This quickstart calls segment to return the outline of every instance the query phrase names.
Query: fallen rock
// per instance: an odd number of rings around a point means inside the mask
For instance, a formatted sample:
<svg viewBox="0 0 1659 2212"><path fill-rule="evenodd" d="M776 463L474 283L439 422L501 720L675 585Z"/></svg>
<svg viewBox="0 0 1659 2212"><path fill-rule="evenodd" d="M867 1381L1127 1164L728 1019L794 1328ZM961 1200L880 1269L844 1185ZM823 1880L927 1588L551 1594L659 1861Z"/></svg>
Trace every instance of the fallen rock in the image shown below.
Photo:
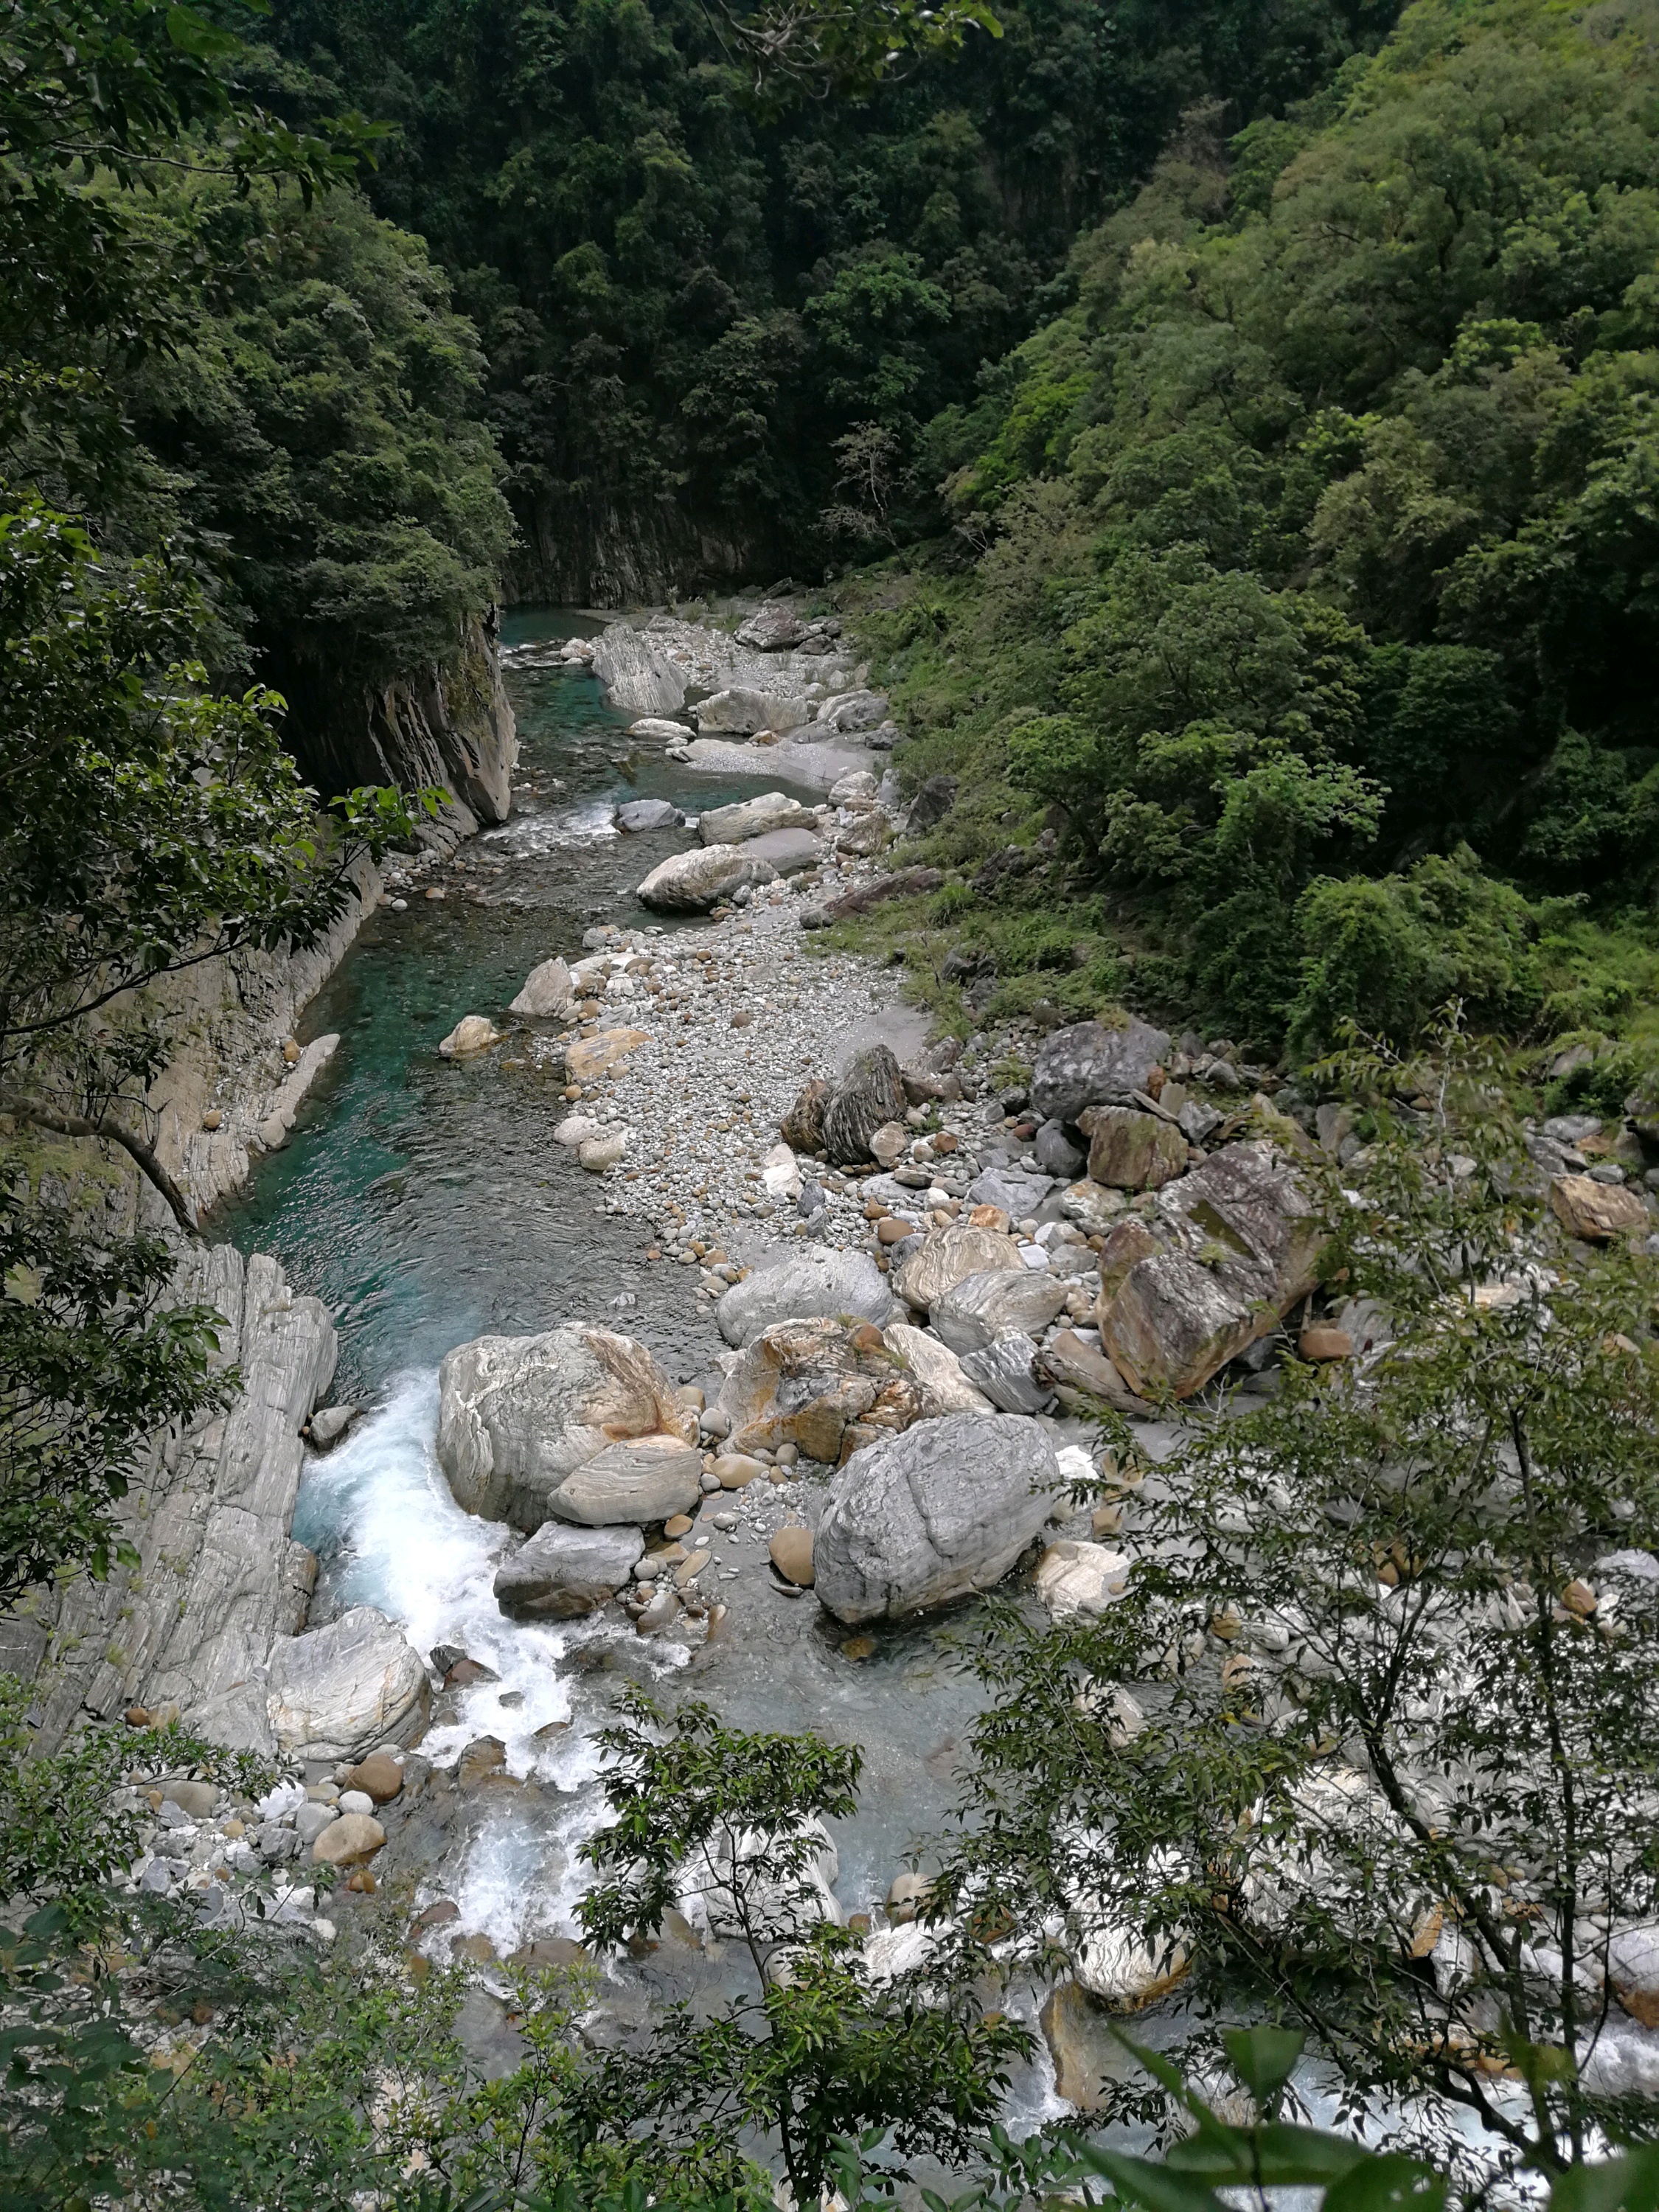
<svg viewBox="0 0 1659 2212"><path fill-rule="evenodd" d="M560 1018L574 1016L576 1010L576 994L570 971L563 958L555 957L544 962L532 969L507 1011L514 1016L533 1018Z"/></svg>
<svg viewBox="0 0 1659 2212"><path fill-rule="evenodd" d="M744 1347L774 1322L823 1316L849 1316L882 1326L892 1311L893 1301L886 1283L867 1253L829 1249L782 1253L722 1294L716 1309L716 1320L728 1344Z"/></svg>
<svg viewBox="0 0 1659 2212"><path fill-rule="evenodd" d="M1331 1324L1314 1324L1304 1328L1299 1334L1297 1348L1299 1356L1304 1360L1317 1363L1342 1361L1352 1358L1355 1349L1352 1337L1345 1328Z"/></svg>
<svg viewBox="0 0 1659 2212"><path fill-rule="evenodd" d="M1089 1136L1088 1178L1097 1184L1124 1190L1138 1191L1159 1188L1186 1171L1188 1146L1177 1126L1140 1110L1118 1107L1096 1106L1084 1109L1079 1124Z"/></svg>
<svg viewBox="0 0 1659 2212"><path fill-rule="evenodd" d="M629 725L628 734L634 737L665 741L670 744L683 744L690 739L693 734L689 725L661 717L646 716Z"/></svg>
<svg viewBox="0 0 1659 2212"><path fill-rule="evenodd" d="M672 855L662 861L636 887L635 896L649 908L667 913L702 913L730 896L738 888L776 881L776 872L765 861L751 858L737 847L712 845Z"/></svg>
<svg viewBox="0 0 1659 2212"><path fill-rule="evenodd" d="M590 662L591 670L605 688L607 702L613 708L653 716L675 712L683 706L688 684L686 672L673 659L665 643L656 641L624 622L611 623L595 642Z"/></svg>
<svg viewBox="0 0 1659 2212"><path fill-rule="evenodd" d="M943 872L936 868L920 866L880 875L828 902L818 910L820 927L866 913L890 898L926 896L939 889L945 881ZM805 915L802 915L803 927L808 926Z"/></svg>
<svg viewBox="0 0 1659 2212"><path fill-rule="evenodd" d="M578 1146L578 1161L583 1170L599 1175L619 1163L628 1147L629 1132L625 1129L611 1129L604 1133L586 1139Z"/></svg>
<svg viewBox="0 0 1659 2212"><path fill-rule="evenodd" d="M1039 1167L1054 1178L1070 1182L1082 1174L1085 1155L1069 1139L1063 1124L1053 1120L1044 1122L1038 1130L1032 1148Z"/></svg>
<svg viewBox="0 0 1659 2212"><path fill-rule="evenodd" d="M327 1449L342 1436L362 1410L355 1405L343 1404L316 1409L312 1414L307 1428L314 1449Z"/></svg>
<svg viewBox="0 0 1659 2212"><path fill-rule="evenodd" d="M988 1168L969 1185L967 1196L973 1204L995 1206L1014 1220L1023 1220L1037 1212L1045 1203L1054 1187L1050 1176L1010 1165Z"/></svg>
<svg viewBox="0 0 1659 2212"><path fill-rule="evenodd" d="M689 1512L701 1497L702 1451L675 1435L659 1433L612 1443L584 1462L546 1496L549 1512L562 1519L592 1527L616 1524L660 1522L675 1514Z"/></svg>
<svg viewBox="0 0 1659 2212"><path fill-rule="evenodd" d="M869 1139L868 1153L884 1170L890 1170L907 1152L910 1141L910 1132L903 1122L891 1121L880 1125Z"/></svg>
<svg viewBox="0 0 1659 2212"><path fill-rule="evenodd" d="M359 1813L345 1813L322 1831L312 1845L312 1856L314 1862L338 1866L364 1865L386 1844L386 1830L374 1816Z"/></svg>
<svg viewBox="0 0 1659 2212"><path fill-rule="evenodd" d="M988 1413L994 1410L988 1399L965 1377L957 1355L935 1338L908 1324L893 1322L883 1333L889 1347L905 1363L922 1391L924 1419L961 1412Z"/></svg>
<svg viewBox="0 0 1659 2212"><path fill-rule="evenodd" d="M1050 1546L1040 1560L1035 1580L1036 1595L1056 1618L1065 1618L1082 1613L1097 1616L1127 1591L1131 1562L1126 1555L1101 1544L1063 1540Z"/></svg>
<svg viewBox="0 0 1659 2212"><path fill-rule="evenodd" d="M603 1134L605 1125L592 1115L575 1114L562 1118L556 1126L552 1133L555 1141L568 1149L575 1150L592 1138Z"/></svg>
<svg viewBox="0 0 1659 2212"><path fill-rule="evenodd" d="M767 832L745 841L741 849L749 857L772 867L778 876L784 878L819 865L823 851L816 834L804 828L785 828Z"/></svg>
<svg viewBox="0 0 1659 2212"><path fill-rule="evenodd" d="M461 1019L455 1027L440 1043L438 1050L441 1056L452 1060L473 1056L488 1049L500 1040L501 1033L486 1017L469 1015Z"/></svg>
<svg viewBox="0 0 1659 2212"><path fill-rule="evenodd" d="M767 729L781 734L799 727L811 718L811 707L797 695L765 693L738 686L714 693L697 704L692 710L700 735L748 737Z"/></svg>
<svg viewBox="0 0 1659 2212"><path fill-rule="evenodd" d="M1010 1329L1033 1337L1052 1322L1066 1304L1066 1285L1048 1273L1023 1267L979 1272L963 1278L951 1286L930 1310L930 1323L945 1346L959 1357L982 1350Z"/></svg>
<svg viewBox="0 0 1659 2212"><path fill-rule="evenodd" d="M738 644L762 652L775 652L790 649L799 645L806 635L806 624L791 606L775 602L766 602L742 624L735 635Z"/></svg>
<svg viewBox="0 0 1659 2212"><path fill-rule="evenodd" d="M597 1031L587 1037L574 1040L565 1048L565 1063L568 1078L576 1084L588 1084L622 1064L640 1045L648 1042L649 1032L630 1028Z"/></svg>
<svg viewBox="0 0 1659 2212"><path fill-rule="evenodd" d="M493 1589L502 1612L514 1618L566 1620L581 1617L605 1603L630 1580L635 1564L644 1553L644 1535L638 1526L574 1526L550 1521L497 1571Z"/></svg>
<svg viewBox="0 0 1659 2212"><path fill-rule="evenodd" d="M1135 1395L1188 1396L1259 1335L1265 1334L1317 1283L1324 1234L1289 1162L1269 1142L1257 1139L1227 1146L1163 1192L1144 1232L1161 1248L1133 1261L1114 1293L1110 1286L1114 1244L1133 1235L1126 1221L1113 1234L1102 1254L1099 1321L1104 1349Z"/></svg>
<svg viewBox="0 0 1659 2212"><path fill-rule="evenodd" d="M931 828L950 813L956 803L958 787L957 779L942 774L926 778L911 801L908 818L908 830L914 836Z"/></svg>
<svg viewBox="0 0 1659 2212"><path fill-rule="evenodd" d="M1138 1418L1151 1418L1154 1407L1131 1391L1113 1362L1103 1352L1087 1345L1071 1329L1059 1332L1039 1355L1039 1367L1059 1388L1081 1391L1103 1400L1116 1411Z"/></svg>
<svg viewBox="0 0 1659 2212"><path fill-rule="evenodd" d="M1059 1470L1048 1440L1035 1420L963 1413L924 1422L855 1452L832 1481L814 1548L817 1595L828 1610L844 1623L904 1616L938 1607L999 1581L1036 1535L1049 1512Z"/></svg>
<svg viewBox="0 0 1659 2212"><path fill-rule="evenodd" d="M1060 1205L1063 1216L1090 1235L1107 1235L1122 1213L1127 1201L1122 1193L1085 1179L1074 1182L1060 1194Z"/></svg>
<svg viewBox="0 0 1659 2212"><path fill-rule="evenodd" d="M322 1627L274 1643L268 1666L266 1709L280 1751L355 1760L374 1744L401 1739L426 1715L429 1694L425 1668L399 1626L374 1607L354 1607Z"/></svg>
<svg viewBox="0 0 1659 2212"><path fill-rule="evenodd" d="M886 718L891 703L887 694L868 690L857 690L822 701L814 719L816 725L848 733L876 729ZM871 796L874 796L875 779L871 777Z"/></svg>
<svg viewBox="0 0 1659 2212"><path fill-rule="evenodd" d="M812 1532L804 1526L786 1526L772 1536L769 1548L773 1565L784 1577L797 1587L811 1587L814 1580L814 1546Z"/></svg>
<svg viewBox="0 0 1659 2212"><path fill-rule="evenodd" d="M991 1344L961 1358L963 1374L1004 1413L1032 1415L1049 1407L1054 1394L1046 1379L1039 1378L1035 1370L1036 1346L1032 1338L1015 1329L1000 1334Z"/></svg>
<svg viewBox="0 0 1659 2212"><path fill-rule="evenodd" d="M1145 1091L1152 1070L1164 1060L1170 1043L1168 1034L1132 1017L1120 1028L1109 1028L1092 1020L1052 1031L1037 1053L1030 1090L1032 1109L1043 1118L1076 1125L1079 1113L1091 1104L1127 1103L1136 1091Z"/></svg>
<svg viewBox="0 0 1659 2212"><path fill-rule="evenodd" d="M613 817L615 825L624 833L637 834L682 826L685 818L684 813L671 802L659 799L647 799L625 803L616 810Z"/></svg>
<svg viewBox="0 0 1659 2212"><path fill-rule="evenodd" d="M720 1391L717 1407L729 1421L728 1442L735 1452L746 1455L793 1443L810 1459L835 1465L844 1456L849 1428L868 1431L902 1430L924 1416L945 1411L944 1393L930 1392L924 1379L871 1322L823 1316L774 1322L753 1339L733 1366Z"/></svg>
<svg viewBox="0 0 1659 2212"><path fill-rule="evenodd" d="M900 1295L909 1306L928 1311L956 1285L975 1273L1008 1272L1023 1267L1018 1244L1007 1235L960 1221L927 1235L921 1249L901 1267L896 1285Z"/></svg>
<svg viewBox="0 0 1659 2212"><path fill-rule="evenodd" d="M617 1443L659 1435L676 1445L684 1442L695 1419L678 1402L674 1385L643 1345L630 1338L582 1323L568 1323L538 1336L485 1336L452 1350L441 1364L437 1455L459 1504L490 1520L507 1520L527 1534L538 1530L552 1511L550 1498L570 1475Z"/></svg>
<svg viewBox="0 0 1659 2212"><path fill-rule="evenodd" d="M813 1079L802 1089L780 1125L781 1137L798 1153L815 1153L823 1150L823 1112L830 1094L830 1085L823 1079Z"/></svg>
<svg viewBox="0 0 1659 2212"><path fill-rule="evenodd" d="M877 1130L890 1121L902 1123L907 1107L897 1059L888 1047L878 1044L856 1053L833 1086L823 1111L823 1144L830 1160L845 1164L857 1164L870 1158L870 1142Z"/></svg>
<svg viewBox="0 0 1659 2212"><path fill-rule="evenodd" d="M1597 1182L1586 1175L1565 1174L1553 1176L1550 1188L1550 1206L1570 1235L1589 1242L1605 1243L1634 1231L1645 1231L1651 1224L1648 1211L1634 1191L1620 1185Z"/></svg>
<svg viewBox="0 0 1659 2212"><path fill-rule="evenodd" d="M1055 2094L1081 2112L1091 2112L1107 2108L1113 2087L1125 2079L1133 2061L1110 2027L1110 2014L1075 1982L1068 1979L1055 1985L1040 2011L1040 2025L1053 2062Z"/></svg>
<svg viewBox="0 0 1659 2212"><path fill-rule="evenodd" d="M722 845L737 846L774 831L816 828L817 817L811 811L781 792L771 791L751 799L706 811L699 818L698 835L703 846Z"/></svg>
<svg viewBox="0 0 1659 2212"><path fill-rule="evenodd" d="M393 1801L401 1792L404 1782L403 1766L387 1753L377 1750L350 1770L345 1778L345 1788L362 1791L377 1806Z"/></svg>

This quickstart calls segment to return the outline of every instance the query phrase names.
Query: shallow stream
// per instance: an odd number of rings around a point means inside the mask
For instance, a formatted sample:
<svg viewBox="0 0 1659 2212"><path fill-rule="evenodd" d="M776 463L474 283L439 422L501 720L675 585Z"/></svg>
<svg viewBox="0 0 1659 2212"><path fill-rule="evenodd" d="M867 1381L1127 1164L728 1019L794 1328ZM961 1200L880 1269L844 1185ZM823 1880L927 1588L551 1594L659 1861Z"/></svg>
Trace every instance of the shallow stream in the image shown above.
<svg viewBox="0 0 1659 2212"><path fill-rule="evenodd" d="M885 1634L860 1658L812 1600L778 1592L763 1566L720 1587L730 1617L706 1647L638 1638L617 1608L579 1624L527 1627L502 1618L490 1584L509 1533L457 1508L434 1456L439 1358L454 1345L484 1332L530 1333L580 1316L639 1335L678 1380L716 1384L714 1324L694 1304L696 1270L647 1261L642 1226L605 1213L593 1183L550 1134L564 1108L555 1074L493 1055L461 1066L441 1061L436 1045L465 1012L500 1013L538 961L577 951L583 929L596 921L647 925L632 888L685 832L621 838L609 827L611 807L626 796L665 796L691 812L777 783L717 781L636 744L586 674L519 665L507 673L522 742L513 817L462 851L476 896L412 896L404 913L381 907L306 1019L305 1036L338 1030L342 1044L283 1151L266 1157L220 1226L244 1249L275 1252L297 1285L325 1299L339 1322L342 1361L332 1395L368 1408L339 1447L307 1464L294 1531L322 1560L313 1621L365 1602L400 1620L417 1649L457 1644L501 1677L443 1698L421 1751L441 1765L478 1735L499 1736L522 1789L479 1791L450 1823L432 1827L417 1898L453 1898L464 1930L488 1935L500 1954L533 1937L574 1931L578 1844L604 1816L592 1730L605 1724L626 1680L654 1677L708 1699L737 1726L818 1732L862 1745L866 1759L861 1814L839 1833L842 1905L851 1912L880 1902L910 1843L947 1824L961 1745L980 1698L944 1639L967 1625L959 1609L940 1627ZM644 1973L681 1988L707 1981L718 1963L667 1948ZM553 613L512 617L507 644L581 633L596 626Z"/></svg>

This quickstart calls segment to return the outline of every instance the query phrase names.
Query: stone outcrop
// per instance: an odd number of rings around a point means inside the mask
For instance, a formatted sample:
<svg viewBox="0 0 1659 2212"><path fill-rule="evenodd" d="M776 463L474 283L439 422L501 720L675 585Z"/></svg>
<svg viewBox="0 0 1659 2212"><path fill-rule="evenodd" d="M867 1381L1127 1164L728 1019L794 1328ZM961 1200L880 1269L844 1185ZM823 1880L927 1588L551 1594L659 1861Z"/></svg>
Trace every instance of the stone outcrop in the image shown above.
<svg viewBox="0 0 1659 2212"><path fill-rule="evenodd" d="M781 734L811 720L812 708L802 697L782 690L763 691L735 687L712 694L693 709L700 735L747 737L765 729Z"/></svg>
<svg viewBox="0 0 1659 2212"><path fill-rule="evenodd" d="M641 714L657 716L676 712L683 706L688 686L687 671L673 656L666 643L621 622L609 625L596 642L591 664L592 673L604 686L607 702L611 707Z"/></svg>
<svg viewBox="0 0 1659 2212"><path fill-rule="evenodd" d="M557 1510L552 1501L569 1478L616 1445L657 1437L683 1449L689 1440L689 1420L670 1379L643 1345L628 1337L582 1323L568 1323L538 1336L485 1336L448 1352L441 1366L437 1455L457 1501L465 1510L534 1533ZM588 1520L589 1511L571 1511L565 1517ZM605 1517L643 1519L656 1516L615 1514Z"/></svg>
<svg viewBox="0 0 1659 2212"><path fill-rule="evenodd" d="M425 1719L429 1694L424 1668L398 1626L374 1608L360 1606L309 1633L279 1641L272 1649L268 1669L267 1710L276 1747L285 1753L311 1759L358 1759L374 1747L410 1738Z"/></svg>
<svg viewBox="0 0 1659 2212"><path fill-rule="evenodd" d="M275 1261L218 1246L185 1255L173 1293L180 1303L210 1303L221 1314L219 1363L240 1367L243 1388L228 1411L159 1441L149 1474L125 1501L122 1522L141 1564L116 1567L103 1584L80 1578L60 1592L34 1591L0 1622L0 1662L36 1683L32 1719L40 1748L55 1748L82 1714L108 1719L128 1707L177 1705L210 1735L265 1750L275 1748L265 1710L264 1669L273 1645L299 1626L315 1560L289 1536L305 1449L299 1432L333 1376L337 1337L327 1310L318 1300L293 1293Z"/></svg>
<svg viewBox="0 0 1659 2212"><path fill-rule="evenodd" d="M854 1165L871 1158L870 1140L879 1127L902 1120L908 1108L898 1062L890 1048L878 1044L856 1053L834 1084L823 1111L823 1146L831 1161Z"/></svg>
<svg viewBox="0 0 1659 2212"><path fill-rule="evenodd" d="M1050 1512L1059 1474L1053 1448L1036 1420L963 1413L925 1422L854 1453L832 1483L813 1547L817 1595L828 1610L844 1623L902 1617L939 1607L998 1582L1035 1537Z"/></svg>

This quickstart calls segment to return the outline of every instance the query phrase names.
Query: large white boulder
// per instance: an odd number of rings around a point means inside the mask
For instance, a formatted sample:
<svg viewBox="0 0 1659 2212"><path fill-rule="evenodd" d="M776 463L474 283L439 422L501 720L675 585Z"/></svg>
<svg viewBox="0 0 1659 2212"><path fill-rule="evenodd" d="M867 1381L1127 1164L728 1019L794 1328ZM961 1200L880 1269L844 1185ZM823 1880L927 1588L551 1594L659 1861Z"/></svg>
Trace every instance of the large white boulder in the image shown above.
<svg viewBox="0 0 1659 2212"><path fill-rule="evenodd" d="M374 1607L353 1608L322 1627L290 1638L277 1638L267 1669L267 1711L280 1751L316 1758L356 1759L389 1738L401 1740L426 1713L428 1693L425 1668L399 1626Z"/></svg>
<svg viewBox="0 0 1659 2212"><path fill-rule="evenodd" d="M1053 1447L1035 1419L964 1413L924 1422L855 1452L831 1484L814 1546L817 1595L828 1610L845 1623L904 1616L933 1608L998 1582L1035 1538L1052 1509L1059 1474Z"/></svg>
<svg viewBox="0 0 1659 2212"><path fill-rule="evenodd" d="M562 958L552 957L538 964L530 974L507 1010L514 1015L533 1018L556 1018L573 1015L576 1010L576 992L571 971Z"/></svg>
<svg viewBox="0 0 1659 2212"><path fill-rule="evenodd" d="M756 859L735 846L715 844L672 855L655 866L635 888L640 902L654 910L670 913L705 912L741 887L776 881L776 871L764 860Z"/></svg>
<svg viewBox="0 0 1659 2212"><path fill-rule="evenodd" d="M958 1356L981 1351L1009 1329L1035 1337L1065 1308L1068 1285L1050 1273L1023 1267L983 1271L967 1276L952 1285L933 1306L929 1318L940 1340Z"/></svg>
<svg viewBox="0 0 1659 2212"><path fill-rule="evenodd" d="M882 1326L894 1309L886 1282L868 1254L830 1249L785 1253L725 1291L716 1309L716 1319L728 1344L743 1347L775 1322L817 1316L849 1316Z"/></svg>
<svg viewBox="0 0 1659 2212"><path fill-rule="evenodd" d="M702 845L726 844L735 845L768 832L782 830L815 827L817 817L811 811L781 792L774 791L760 793L754 798L708 810L699 817L698 834Z"/></svg>
<svg viewBox="0 0 1659 2212"><path fill-rule="evenodd" d="M515 1618L573 1620L595 1610L629 1581L635 1562L643 1555L644 1537L636 1526L587 1527L550 1522L503 1563L495 1577L494 1591L501 1611Z"/></svg>
<svg viewBox="0 0 1659 2212"><path fill-rule="evenodd" d="M486 1336L462 1345L447 1355L441 1367L437 1455L458 1503L469 1511L533 1532L559 1509L552 1502L569 1477L617 1444L659 1436L682 1448L688 1441L689 1417L676 1399L674 1385L645 1346L631 1338L578 1322L529 1337ZM642 1520L659 1516L617 1512L604 1518ZM564 1516L587 1522L599 1516L584 1509Z"/></svg>

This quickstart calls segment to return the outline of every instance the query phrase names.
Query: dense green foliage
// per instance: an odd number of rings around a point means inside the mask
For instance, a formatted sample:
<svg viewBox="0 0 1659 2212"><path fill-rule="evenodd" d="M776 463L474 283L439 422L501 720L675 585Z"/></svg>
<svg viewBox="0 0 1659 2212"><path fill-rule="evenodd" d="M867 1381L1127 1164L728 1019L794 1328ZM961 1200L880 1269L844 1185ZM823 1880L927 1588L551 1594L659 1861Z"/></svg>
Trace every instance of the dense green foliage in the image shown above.
<svg viewBox="0 0 1659 2212"><path fill-rule="evenodd" d="M968 769L977 823L954 825L957 859L988 848L1006 811L1050 805L1091 881L1152 933L1139 946L1140 991L1258 1042L1316 1047L1347 1016L1407 1034L1454 990L1485 1020L1550 1032L1619 1025L1635 979L1588 976L1575 899L1605 921L1651 915L1659 744L1645 670L1654 659L1653 305L1659 283L1659 152L1645 33L1525 4L1494 10L1421 0L1377 58L1348 62L1327 92L1227 138L1213 110L1190 114L1137 199L1078 246L1078 303L1017 350L977 404L936 418L926 442L976 563L971 580L922 580L885 629L924 739L913 767Z"/></svg>
<svg viewBox="0 0 1659 2212"><path fill-rule="evenodd" d="M833 441L860 423L884 426L908 448L936 409L972 397L977 374L1065 295L1064 258L1075 233L1144 171L1184 101L1224 91L1242 122L1317 85L1362 36L1391 19L1373 0L1153 0L1117 9L1096 0L1042 0L1001 9L1001 40L971 32L959 57L929 62L864 100L757 109L708 14L689 0L618 0L557 9L517 0L389 6L382 0L282 0L274 31L289 65L273 72L271 98L356 106L398 126L370 190L378 208L425 236L479 327L489 359L490 414L521 516L548 513L568 535L604 534L614 513L622 537L653 544L658 500L754 562L823 560L815 519L834 488Z"/></svg>

